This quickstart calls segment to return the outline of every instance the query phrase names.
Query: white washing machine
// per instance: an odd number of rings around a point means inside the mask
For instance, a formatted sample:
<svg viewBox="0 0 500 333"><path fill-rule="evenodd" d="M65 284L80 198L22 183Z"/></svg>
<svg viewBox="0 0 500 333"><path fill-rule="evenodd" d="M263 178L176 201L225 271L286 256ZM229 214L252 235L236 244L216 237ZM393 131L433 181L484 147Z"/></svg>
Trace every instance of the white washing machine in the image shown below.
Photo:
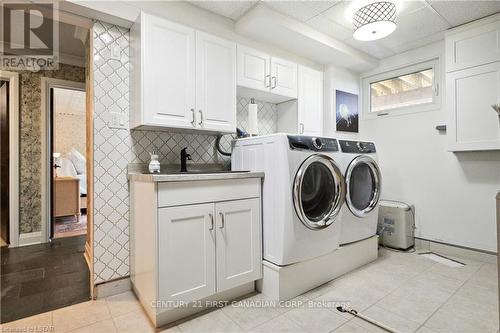
<svg viewBox="0 0 500 333"><path fill-rule="evenodd" d="M264 171L265 175L263 182L263 238L264 260L282 266L304 261L336 250L339 246L341 209L345 196L345 185L342 173L335 159L340 155L337 139L281 134L270 135L240 139L235 142L232 154L232 170Z"/></svg>
<svg viewBox="0 0 500 333"><path fill-rule="evenodd" d="M346 192L345 203L342 208L342 223L340 243L342 245L363 240L376 235L381 187L381 173L378 165L375 144L370 142L342 140L338 140L341 152L340 164L343 172L346 184Z"/></svg>

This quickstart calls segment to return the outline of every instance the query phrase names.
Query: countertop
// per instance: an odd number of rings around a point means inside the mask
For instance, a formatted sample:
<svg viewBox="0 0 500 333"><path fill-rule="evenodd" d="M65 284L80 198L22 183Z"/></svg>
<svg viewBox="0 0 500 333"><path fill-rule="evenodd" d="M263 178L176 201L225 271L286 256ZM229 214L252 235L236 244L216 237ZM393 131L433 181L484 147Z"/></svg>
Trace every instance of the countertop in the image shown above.
<svg viewBox="0 0 500 333"><path fill-rule="evenodd" d="M250 172L240 171L242 172L226 171L222 170L213 165L206 165L188 166L188 170L193 172L182 173L178 172L178 167L170 165L161 166L162 173L151 174L147 172L147 166L140 164L130 164L128 167L128 171L127 176L130 181L153 182L169 182L192 181L215 180L240 179L257 178L264 178L264 172Z"/></svg>

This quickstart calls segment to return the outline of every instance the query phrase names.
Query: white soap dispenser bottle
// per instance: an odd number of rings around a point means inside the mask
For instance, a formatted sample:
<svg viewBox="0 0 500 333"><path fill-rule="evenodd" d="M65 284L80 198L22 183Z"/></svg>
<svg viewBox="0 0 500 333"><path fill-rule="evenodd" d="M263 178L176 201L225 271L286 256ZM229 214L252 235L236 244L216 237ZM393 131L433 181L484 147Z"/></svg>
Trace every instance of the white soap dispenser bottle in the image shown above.
<svg viewBox="0 0 500 333"><path fill-rule="evenodd" d="M149 164L149 172L152 173L160 173L160 163L158 159L158 152L155 148L151 154L150 153L151 158Z"/></svg>

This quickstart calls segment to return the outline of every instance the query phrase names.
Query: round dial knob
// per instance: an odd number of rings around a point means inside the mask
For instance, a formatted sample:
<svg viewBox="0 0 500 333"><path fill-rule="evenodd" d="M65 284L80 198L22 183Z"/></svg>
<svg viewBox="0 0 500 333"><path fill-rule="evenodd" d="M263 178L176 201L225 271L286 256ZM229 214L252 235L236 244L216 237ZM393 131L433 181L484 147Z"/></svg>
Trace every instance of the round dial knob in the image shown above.
<svg viewBox="0 0 500 333"><path fill-rule="evenodd" d="M366 148L365 147L364 143L360 142L356 142L358 143L356 144L359 150L362 151Z"/></svg>
<svg viewBox="0 0 500 333"><path fill-rule="evenodd" d="M323 147L323 143L321 139L319 138L313 138L312 141L313 146L317 149L321 149Z"/></svg>

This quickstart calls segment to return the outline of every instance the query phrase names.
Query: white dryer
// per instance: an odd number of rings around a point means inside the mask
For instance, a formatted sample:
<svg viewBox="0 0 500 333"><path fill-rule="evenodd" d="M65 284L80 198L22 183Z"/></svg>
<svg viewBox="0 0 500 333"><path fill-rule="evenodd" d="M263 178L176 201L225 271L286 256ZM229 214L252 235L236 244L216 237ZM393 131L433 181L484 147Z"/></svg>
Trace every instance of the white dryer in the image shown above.
<svg viewBox="0 0 500 333"><path fill-rule="evenodd" d="M342 152L340 161L346 184L346 191L345 204L342 208L342 223L340 243L342 245L359 241L376 235L381 187L381 173L378 165L375 144L371 142L339 140L340 151Z"/></svg>
<svg viewBox="0 0 500 333"><path fill-rule="evenodd" d="M337 139L281 134L270 135L240 139L235 142L232 154L232 170L264 171L265 175L263 182L263 241L264 259L278 266L282 266L304 261L336 250L339 246L341 209L345 196L345 185L342 173L335 159L340 155Z"/></svg>

